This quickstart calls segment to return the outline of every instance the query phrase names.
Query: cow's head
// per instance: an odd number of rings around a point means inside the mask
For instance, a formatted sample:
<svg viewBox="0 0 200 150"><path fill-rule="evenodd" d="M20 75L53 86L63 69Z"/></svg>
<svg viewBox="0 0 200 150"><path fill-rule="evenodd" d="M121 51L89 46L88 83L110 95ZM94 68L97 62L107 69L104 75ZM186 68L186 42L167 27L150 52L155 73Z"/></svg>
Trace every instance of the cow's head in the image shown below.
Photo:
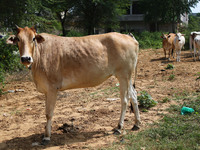
<svg viewBox="0 0 200 150"><path fill-rule="evenodd" d="M23 28L17 27L17 34L15 35L11 35L7 40L7 44L17 44L18 46L21 58L21 63L28 67L33 63L33 53L36 47L37 43L40 43L44 41L44 39L41 35L37 34L35 28L33 27L29 28L27 27Z"/></svg>
<svg viewBox="0 0 200 150"><path fill-rule="evenodd" d="M161 38L163 39L167 39L171 37L171 35L166 34L162 34Z"/></svg>
<svg viewBox="0 0 200 150"><path fill-rule="evenodd" d="M182 34L179 32L180 33L176 33L176 38L177 36L178 41L181 41L181 36L184 36L184 34Z"/></svg>

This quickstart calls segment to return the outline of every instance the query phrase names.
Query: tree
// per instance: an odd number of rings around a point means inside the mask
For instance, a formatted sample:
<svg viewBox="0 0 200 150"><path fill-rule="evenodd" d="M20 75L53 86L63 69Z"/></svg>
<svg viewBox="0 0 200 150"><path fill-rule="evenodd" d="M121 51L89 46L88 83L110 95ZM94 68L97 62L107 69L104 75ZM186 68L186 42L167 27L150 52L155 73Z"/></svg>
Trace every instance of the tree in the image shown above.
<svg viewBox="0 0 200 150"><path fill-rule="evenodd" d="M164 1L156 0L141 0L140 6L144 6L143 11L144 15L145 13L145 18L146 22L148 22L152 23L152 22L156 23L160 22L161 23L171 23L172 25L173 32L175 32L175 23L180 23L180 16L185 14L186 12L187 14L191 12L191 7L193 7L197 4L199 0L168 0Z"/></svg>
<svg viewBox="0 0 200 150"><path fill-rule="evenodd" d="M94 34L94 28L100 28L98 27L107 28L111 28L117 24L119 23L118 17L125 12L127 6L131 5L129 0L84 0L78 0L75 4L73 8L73 12L76 17L77 15L77 20L78 24L76 25L83 27L84 30L87 31L88 34Z"/></svg>
<svg viewBox="0 0 200 150"><path fill-rule="evenodd" d="M1 28L4 27L12 27L16 24L20 24L20 21L23 20L23 16L25 12L26 8L26 3L24 3L24 0L17 0L13 1L1 0L0 3L0 22Z"/></svg>
<svg viewBox="0 0 200 150"><path fill-rule="evenodd" d="M62 28L62 35L64 36L66 35L66 31L65 27L66 25L66 21L69 20L73 19L71 13L75 3L78 1L76 0L46 0L46 7L50 8L55 15L58 20L60 21Z"/></svg>
<svg viewBox="0 0 200 150"><path fill-rule="evenodd" d="M52 10L47 7L45 7L46 5L46 1L42 0L17 0L13 1L1 0L0 3L0 23L1 29L5 30L5 28L11 28L9 29L15 28L15 25L22 26L30 26L37 25L39 29L46 32L51 29L53 31L54 27L59 28L59 26L53 15L51 11Z"/></svg>
<svg viewBox="0 0 200 150"><path fill-rule="evenodd" d="M194 31L200 31L200 13L196 16L194 16L190 15L189 18L188 30L191 32Z"/></svg>

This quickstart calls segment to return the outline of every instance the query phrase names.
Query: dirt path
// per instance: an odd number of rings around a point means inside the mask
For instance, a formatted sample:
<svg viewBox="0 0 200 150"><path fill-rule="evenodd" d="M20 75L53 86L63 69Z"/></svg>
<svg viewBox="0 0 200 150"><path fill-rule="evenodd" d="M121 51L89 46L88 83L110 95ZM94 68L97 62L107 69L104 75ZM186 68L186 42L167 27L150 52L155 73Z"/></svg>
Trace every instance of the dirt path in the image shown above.
<svg viewBox="0 0 200 150"><path fill-rule="evenodd" d="M33 82L26 78L21 81L10 81L4 90L12 90L21 89L25 90L6 94L0 97L0 149L72 149L95 149L103 147L107 147L114 142L119 142L122 137L113 135L111 130L117 125L120 113L119 87L117 85L117 80L113 77L97 87L93 88L71 90L59 93L54 117L53 119L51 143L47 146L32 146L32 143L39 142L42 138L46 119L44 113L44 95L37 92ZM138 69L138 75L136 83L138 93L143 90L146 90L153 98L155 100L159 102L157 106L152 108L147 112L141 112L142 128L141 130L145 129L149 123L160 120L162 117L161 113L166 113L164 109L176 102L172 101L166 103L161 103L163 99L167 97L171 98L173 95L178 94L192 92L196 91L199 87L195 81L197 72L200 72L200 61L194 62L189 51L182 52L181 62L177 63L174 59L170 62L163 59L163 53L162 49L156 50L140 50ZM133 125L134 119L134 115L127 110L125 121L125 129L129 132ZM168 63L172 63L176 67L172 70L166 70L165 68ZM64 123L65 124L69 125L66 131L60 130ZM174 79L170 80L169 79L170 74ZM110 98L114 98L116 100L108 99ZM73 123L73 130L71 127Z"/></svg>

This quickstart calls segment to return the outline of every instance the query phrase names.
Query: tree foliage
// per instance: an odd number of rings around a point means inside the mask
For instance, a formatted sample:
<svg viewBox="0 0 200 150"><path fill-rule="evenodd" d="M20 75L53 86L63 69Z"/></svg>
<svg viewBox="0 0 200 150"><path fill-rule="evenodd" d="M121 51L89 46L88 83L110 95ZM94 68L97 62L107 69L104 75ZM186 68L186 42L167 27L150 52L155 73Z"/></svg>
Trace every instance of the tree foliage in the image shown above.
<svg viewBox="0 0 200 150"><path fill-rule="evenodd" d="M200 31L200 13L196 16L189 16L189 21L188 30L191 31Z"/></svg>
<svg viewBox="0 0 200 150"><path fill-rule="evenodd" d="M0 3L0 21L1 31L5 31L7 29L11 29L15 28L15 25L22 26L28 26L37 25L42 31L46 31L47 27L49 31L49 29L53 29L51 30L52 32L54 28L59 28L59 26L52 13L50 9L45 5L46 1L42 0L17 0L13 1L1 0Z"/></svg>
<svg viewBox="0 0 200 150"><path fill-rule="evenodd" d="M17 0L13 1L1 0L0 3L0 22L1 30L5 30L7 28L13 28L16 24L19 26L28 26L37 25L41 31L48 32L47 29L52 33L55 28L60 30L62 26L62 31L63 35L66 35L66 27L72 25L76 27L81 27L90 34L93 34L94 29L99 27L104 28L116 28L119 23L118 16L124 13L126 9L126 6L129 6L130 2L129 0L22 0Z"/></svg>
<svg viewBox="0 0 200 150"><path fill-rule="evenodd" d="M144 6L142 10L145 15L145 18L146 22L153 23L159 23L157 22L166 23L172 23L172 27L175 33L175 23L180 22L180 17L181 15L185 15L185 13L191 13L191 7L193 7L200 1L198 0L168 0L164 1L158 0L141 0L140 6Z"/></svg>
<svg viewBox="0 0 200 150"><path fill-rule="evenodd" d="M121 14L125 13L126 8L130 5L130 1L128 0L83 0L78 0L76 4L74 6L74 15L77 16L78 16L78 25L84 28L85 32L86 30L88 34L93 34L94 32L94 28L100 28L98 27L104 28L108 28L108 29L112 28L113 29L117 27L118 23L119 23L118 18Z"/></svg>

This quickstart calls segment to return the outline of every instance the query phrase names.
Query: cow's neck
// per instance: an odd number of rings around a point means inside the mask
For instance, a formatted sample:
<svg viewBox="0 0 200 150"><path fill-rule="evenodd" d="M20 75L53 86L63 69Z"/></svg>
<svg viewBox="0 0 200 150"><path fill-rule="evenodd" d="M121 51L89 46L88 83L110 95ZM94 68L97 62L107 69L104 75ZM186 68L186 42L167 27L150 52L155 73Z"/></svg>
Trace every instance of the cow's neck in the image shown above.
<svg viewBox="0 0 200 150"><path fill-rule="evenodd" d="M39 49L40 45L39 44L35 44L34 46L33 55L33 62L31 66L32 73L33 72L37 69L38 65L39 67L40 59L40 54Z"/></svg>

